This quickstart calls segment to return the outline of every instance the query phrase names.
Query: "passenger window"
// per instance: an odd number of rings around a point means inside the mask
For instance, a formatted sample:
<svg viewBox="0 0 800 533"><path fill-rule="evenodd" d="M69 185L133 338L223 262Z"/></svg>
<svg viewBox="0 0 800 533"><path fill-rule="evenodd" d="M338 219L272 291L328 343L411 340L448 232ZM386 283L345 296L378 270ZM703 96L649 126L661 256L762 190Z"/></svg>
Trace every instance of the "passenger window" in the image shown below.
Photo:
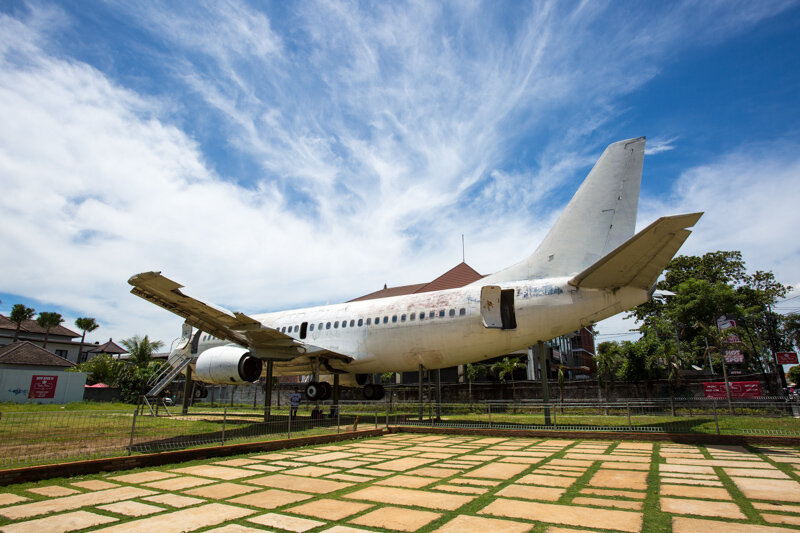
<svg viewBox="0 0 800 533"><path fill-rule="evenodd" d="M455 317L455 309L450 309L448 314L449 314L450 317Z"/></svg>
<svg viewBox="0 0 800 533"><path fill-rule="evenodd" d="M299 325L295 325L294 327L294 331L296 334L299 330Z"/></svg>
<svg viewBox="0 0 800 533"><path fill-rule="evenodd" d="M430 311L429 314L429 318L432 319L435 317L435 311Z"/></svg>
<svg viewBox="0 0 800 533"><path fill-rule="evenodd" d="M357 323L358 327L359 327L363 326L364 320L360 318L359 320L358 318L358 325Z"/></svg>
<svg viewBox="0 0 800 533"><path fill-rule="evenodd" d="M321 330L323 329L323 323L319 323L318 325L318 329Z"/></svg>
<svg viewBox="0 0 800 533"><path fill-rule="evenodd" d="M351 318L349 326L352 327L354 327L355 323L355 321L356 320L352 319Z"/></svg>
<svg viewBox="0 0 800 533"><path fill-rule="evenodd" d="M376 317L375 320L375 325L378 325L380 322L380 317Z"/></svg>
<svg viewBox="0 0 800 533"><path fill-rule="evenodd" d="M366 320L366 324L367 326L371 325L371 318L367 318Z"/></svg>
<svg viewBox="0 0 800 533"><path fill-rule="evenodd" d="M397 315L393 315L395 316L392 316L392 322L395 323L397 322L397 317L398 319Z"/></svg>
<svg viewBox="0 0 800 533"><path fill-rule="evenodd" d="M339 321L335 321L334 324L334 328L338 328L339 326Z"/></svg>
<svg viewBox="0 0 800 533"><path fill-rule="evenodd" d="M461 316L465 316L466 314L466 310L465 308L461 308L459 312L460 317Z"/></svg>
<svg viewBox="0 0 800 533"><path fill-rule="evenodd" d="M411 321L414 321L415 319L416 314L415 313L411 313L409 317L410 322Z"/></svg>
<svg viewBox="0 0 800 533"><path fill-rule="evenodd" d="M384 317L383 318L383 322L384 324L388 323L389 318L390 317L386 316ZM395 318L396 320L396 317Z"/></svg>
<svg viewBox="0 0 800 533"><path fill-rule="evenodd" d="M342 322L342 328L346 328L347 326L347 321L345 320L343 321Z"/></svg>
<svg viewBox="0 0 800 533"><path fill-rule="evenodd" d="M331 327L331 322L327 322L326 325L326 329L330 329Z"/></svg>
<svg viewBox="0 0 800 533"><path fill-rule="evenodd" d="M310 327L310 331L314 331L314 324L310 324L309 329Z"/></svg>
<svg viewBox="0 0 800 533"><path fill-rule="evenodd" d="M421 312L419 316L420 321L425 320L425 312Z"/></svg>
<svg viewBox="0 0 800 533"><path fill-rule="evenodd" d="M445 316L445 310L440 310L439 313L439 317L442 318Z"/></svg>
<svg viewBox="0 0 800 533"><path fill-rule="evenodd" d="M407 317L404 313L400 318L401 322L405 322Z"/></svg>

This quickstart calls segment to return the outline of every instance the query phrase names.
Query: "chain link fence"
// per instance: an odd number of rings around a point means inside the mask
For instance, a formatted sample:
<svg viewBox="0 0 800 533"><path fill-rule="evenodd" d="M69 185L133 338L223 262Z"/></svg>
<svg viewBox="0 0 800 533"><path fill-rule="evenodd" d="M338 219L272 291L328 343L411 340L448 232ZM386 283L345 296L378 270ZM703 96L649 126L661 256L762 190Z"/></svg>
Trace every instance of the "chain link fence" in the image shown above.
<svg viewBox="0 0 800 533"><path fill-rule="evenodd" d="M177 407L168 412L161 409L154 414L148 410L110 411L0 412L0 468L142 453L152 453L185 448L282 439L301 436L321 435L388 426L412 426L452 428L543 430L564 431L690 433L729 435L800 436L800 403L771 400L736 400L729 404L723 399L626 400L607 403L591 402L491 402L448 404L397 402L389 400L382 402L341 402L337 407L329 403L305 407L293 416L288 407L276 408L266 417L263 410L243 407L195 407L184 416Z"/></svg>

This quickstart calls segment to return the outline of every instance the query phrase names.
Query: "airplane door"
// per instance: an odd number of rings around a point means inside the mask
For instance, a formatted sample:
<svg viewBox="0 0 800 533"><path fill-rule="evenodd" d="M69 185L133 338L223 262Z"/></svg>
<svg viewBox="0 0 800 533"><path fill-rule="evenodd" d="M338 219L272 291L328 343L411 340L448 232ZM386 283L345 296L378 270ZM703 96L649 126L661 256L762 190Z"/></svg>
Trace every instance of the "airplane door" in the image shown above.
<svg viewBox="0 0 800 533"><path fill-rule="evenodd" d="M503 328L501 312L501 290L499 286L485 286L481 288L481 314L484 326L488 328Z"/></svg>

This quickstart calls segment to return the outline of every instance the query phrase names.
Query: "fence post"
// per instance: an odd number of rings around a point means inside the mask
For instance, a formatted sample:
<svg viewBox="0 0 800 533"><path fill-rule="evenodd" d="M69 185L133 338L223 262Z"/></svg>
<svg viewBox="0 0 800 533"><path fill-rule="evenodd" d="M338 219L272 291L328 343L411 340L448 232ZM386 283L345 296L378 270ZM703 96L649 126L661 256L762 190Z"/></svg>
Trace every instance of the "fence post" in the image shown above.
<svg viewBox="0 0 800 533"><path fill-rule="evenodd" d="M338 403L336 412L337 420L337 434L341 433L340 432L340 418L341 404L339 404Z"/></svg>
<svg viewBox="0 0 800 533"><path fill-rule="evenodd" d="M221 443L224 447L225 442L225 438L226 420L227 407L225 407L223 411L223 421L222 428Z"/></svg>
<svg viewBox="0 0 800 533"><path fill-rule="evenodd" d="M716 399L714 399L713 401L712 399L712 404L714 416L715 421L716 431L718 435L720 434L720 430L718 420L716 404Z"/></svg>
<svg viewBox="0 0 800 533"><path fill-rule="evenodd" d="M489 424L489 428L493 427L492 426L491 409L491 402L487 403L488 409Z"/></svg>
<svg viewBox="0 0 800 533"><path fill-rule="evenodd" d="M287 439L291 439L291 429L292 415L292 411L290 407L290 412L287 423Z"/></svg>
<svg viewBox="0 0 800 533"><path fill-rule="evenodd" d="M556 426L557 426L557 416L556 409L554 409L552 410L553 414L553 425ZM559 404L562 411L563 413L563 406L560 402Z"/></svg>
<svg viewBox="0 0 800 533"><path fill-rule="evenodd" d="M375 407L375 429L378 429L378 406L376 402Z"/></svg>
<svg viewBox="0 0 800 533"><path fill-rule="evenodd" d="M133 417L131 429L129 445L128 450L129 457L132 453L132 448L133 444L136 421L138 413L138 405L137 408L133 413Z"/></svg>
<svg viewBox="0 0 800 533"><path fill-rule="evenodd" d="M631 417L630 408L630 402L626 402L626 406L628 422L628 427L629 431L632 431Z"/></svg>
<svg viewBox="0 0 800 533"><path fill-rule="evenodd" d="M386 405L386 426L387 430L389 428L390 416L390 404L387 400Z"/></svg>

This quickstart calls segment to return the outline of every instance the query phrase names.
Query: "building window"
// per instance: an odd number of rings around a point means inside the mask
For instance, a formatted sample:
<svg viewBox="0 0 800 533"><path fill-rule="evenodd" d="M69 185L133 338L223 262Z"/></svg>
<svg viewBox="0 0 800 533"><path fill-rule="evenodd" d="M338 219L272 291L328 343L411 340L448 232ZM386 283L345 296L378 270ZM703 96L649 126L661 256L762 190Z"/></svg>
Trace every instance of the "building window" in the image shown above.
<svg viewBox="0 0 800 533"><path fill-rule="evenodd" d="M66 359L68 354L67 350L59 349L60 350L55 350L55 354L58 356Z"/></svg>

